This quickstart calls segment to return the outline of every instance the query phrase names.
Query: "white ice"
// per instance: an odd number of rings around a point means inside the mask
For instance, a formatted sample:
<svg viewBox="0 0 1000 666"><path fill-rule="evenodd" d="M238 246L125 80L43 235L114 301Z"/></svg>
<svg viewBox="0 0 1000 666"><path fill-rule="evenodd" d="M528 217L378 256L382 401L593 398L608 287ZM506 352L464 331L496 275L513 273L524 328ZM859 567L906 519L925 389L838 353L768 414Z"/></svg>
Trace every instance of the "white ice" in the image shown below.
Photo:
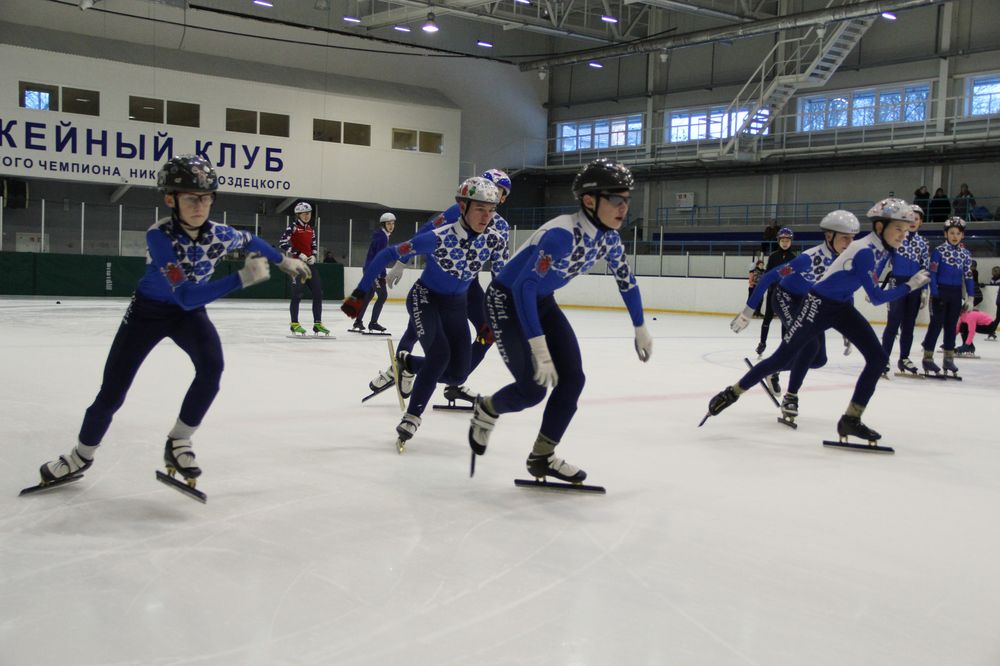
<svg viewBox="0 0 1000 666"><path fill-rule="evenodd" d="M721 317L659 314L648 322L656 341L650 364L637 362L625 312L568 310L579 336L588 383L559 453L609 489L605 497L514 488L541 419L541 407L502 417L474 478L468 475L467 414L429 412L405 456L393 447L400 411L391 391L361 405L368 380L388 363L385 340L351 335L334 302L326 304L336 341L288 340L286 302L227 301L209 307L224 343L227 364L221 391L195 441L209 503L201 505L155 481L164 441L192 375L188 359L169 341L149 356L84 480L44 493L18 498L18 490L37 481L39 464L71 450L84 411L99 387L102 365L126 303L120 299L69 300L0 298L0 436L0 664L144 664L527 665L994 666L1000 662L1000 481L996 407L1000 344L977 338L981 360L958 360L965 382L896 379L881 382L864 418L898 451L894 457L825 449L861 366L859 354L843 357L839 337L830 336L830 364L807 377L797 432L776 423L774 407L758 387L699 430L709 397L742 374L760 324L736 337ZM486 393L510 380L495 350L468 383ZM401 304L389 304L381 322L398 332L405 321Z"/></svg>

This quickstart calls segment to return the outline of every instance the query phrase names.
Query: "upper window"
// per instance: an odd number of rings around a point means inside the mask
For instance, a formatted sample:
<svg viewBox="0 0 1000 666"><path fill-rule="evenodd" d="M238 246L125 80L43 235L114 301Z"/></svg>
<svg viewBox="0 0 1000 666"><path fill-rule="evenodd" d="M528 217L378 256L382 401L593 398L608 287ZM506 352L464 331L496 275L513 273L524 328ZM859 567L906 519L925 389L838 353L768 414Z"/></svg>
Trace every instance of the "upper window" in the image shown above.
<svg viewBox="0 0 1000 666"><path fill-rule="evenodd" d="M967 89L967 115L984 115L1000 113L1000 75L995 74L991 75L968 78Z"/></svg>
<svg viewBox="0 0 1000 666"><path fill-rule="evenodd" d="M30 109L48 111L61 111L71 113L96 116L100 114L100 92L70 87L62 87L60 92L60 86L19 81L19 107Z"/></svg>
<svg viewBox="0 0 1000 666"><path fill-rule="evenodd" d="M666 114L667 122L665 130L665 141L672 143L701 140L715 140L728 138L746 125L745 132L755 134L768 134L769 111L765 109L761 111L756 119L748 123L749 111L745 108L727 113L724 106L695 109L675 110Z"/></svg>
<svg viewBox="0 0 1000 666"><path fill-rule="evenodd" d="M366 124L343 122L343 143L364 146L371 146L371 126Z"/></svg>
<svg viewBox="0 0 1000 666"><path fill-rule="evenodd" d="M619 147L634 147L643 145L643 117L641 113L627 116L558 123L557 130L556 151L561 152L598 150Z"/></svg>
<svg viewBox="0 0 1000 666"><path fill-rule="evenodd" d="M886 87L873 89L869 88L803 97L798 100L798 131L808 132L839 128L864 127L885 124L924 122L929 118L930 84L922 83Z"/></svg>
<svg viewBox="0 0 1000 666"><path fill-rule="evenodd" d="M226 108L226 130L233 132L250 133L257 134L257 111Z"/></svg>
<svg viewBox="0 0 1000 666"><path fill-rule="evenodd" d="M68 87L63 87L61 91L62 112L96 116L100 115L100 93L97 91Z"/></svg>
<svg viewBox="0 0 1000 666"><path fill-rule="evenodd" d="M428 153L434 153L439 154L443 152L443 137L442 133L421 131L406 129L393 128L392 133L392 148L398 150L416 151Z"/></svg>
<svg viewBox="0 0 1000 666"><path fill-rule="evenodd" d="M342 129L340 121L320 119L314 119L313 128L313 139L317 141L321 141L339 143L341 142Z"/></svg>
<svg viewBox="0 0 1000 666"><path fill-rule="evenodd" d="M59 87L43 84L32 83L21 81L19 84L19 105L24 108L39 110L59 111Z"/></svg>

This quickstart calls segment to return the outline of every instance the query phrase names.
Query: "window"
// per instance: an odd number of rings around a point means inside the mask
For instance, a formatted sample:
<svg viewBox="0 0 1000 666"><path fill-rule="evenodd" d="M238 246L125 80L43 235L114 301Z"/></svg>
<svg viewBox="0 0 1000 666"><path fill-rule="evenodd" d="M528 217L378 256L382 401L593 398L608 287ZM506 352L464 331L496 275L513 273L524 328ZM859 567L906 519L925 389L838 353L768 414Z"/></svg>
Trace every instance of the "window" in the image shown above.
<svg viewBox="0 0 1000 666"><path fill-rule="evenodd" d="M343 122L343 143L347 144L365 146L370 146L371 126L363 124Z"/></svg>
<svg viewBox="0 0 1000 666"><path fill-rule="evenodd" d="M62 87L62 112L96 116L100 116L100 93L97 91L68 87Z"/></svg>
<svg viewBox="0 0 1000 666"><path fill-rule="evenodd" d="M259 133L265 135L289 137L290 116L286 115L264 112L259 113L260 123Z"/></svg>
<svg viewBox="0 0 1000 666"><path fill-rule="evenodd" d="M341 143L341 122L337 121L320 119L314 119L313 126L313 140L337 143Z"/></svg>
<svg viewBox="0 0 1000 666"><path fill-rule="evenodd" d="M129 119L132 120L162 124L164 120L164 104L163 100L152 98L133 96L129 96Z"/></svg>
<svg viewBox="0 0 1000 666"><path fill-rule="evenodd" d="M19 84L19 105L23 108L39 110L59 111L59 90L58 86L25 82L21 81Z"/></svg>
<svg viewBox="0 0 1000 666"><path fill-rule="evenodd" d="M767 126L770 114L766 108L759 111L751 121L747 122L750 115L748 109L741 109L727 113L724 106L707 108L678 110L667 113L665 140L670 143L677 143L707 139L716 140L728 138L745 126L744 132L751 134L768 134Z"/></svg>
<svg viewBox="0 0 1000 666"><path fill-rule="evenodd" d="M1000 113L1000 74L980 77L971 78L967 85L967 115L984 115Z"/></svg>
<svg viewBox="0 0 1000 666"><path fill-rule="evenodd" d="M416 151L418 147L418 134L417 130L399 129L394 128L392 131L392 148L396 150L401 150Z"/></svg>
<svg viewBox="0 0 1000 666"><path fill-rule="evenodd" d="M200 127L200 106L197 104L172 101L168 100L166 103L166 120L167 124L191 127Z"/></svg>
<svg viewBox="0 0 1000 666"><path fill-rule="evenodd" d="M419 148L420 152L441 154L443 151L443 136L441 133L420 131L419 136Z"/></svg>
<svg viewBox="0 0 1000 666"><path fill-rule="evenodd" d="M923 83L887 87L883 89L860 89L800 98L798 102L798 129L802 132L854 127L866 127L882 124L925 122L929 117L930 83Z"/></svg>
<svg viewBox="0 0 1000 666"><path fill-rule="evenodd" d="M250 133L257 134L257 112L255 111L227 108L226 111L226 130L232 132Z"/></svg>
<svg viewBox="0 0 1000 666"><path fill-rule="evenodd" d="M599 150L614 147L635 147L643 145L643 117L641 113L627 116L560 123L556 126L556 152Z"/></svg>

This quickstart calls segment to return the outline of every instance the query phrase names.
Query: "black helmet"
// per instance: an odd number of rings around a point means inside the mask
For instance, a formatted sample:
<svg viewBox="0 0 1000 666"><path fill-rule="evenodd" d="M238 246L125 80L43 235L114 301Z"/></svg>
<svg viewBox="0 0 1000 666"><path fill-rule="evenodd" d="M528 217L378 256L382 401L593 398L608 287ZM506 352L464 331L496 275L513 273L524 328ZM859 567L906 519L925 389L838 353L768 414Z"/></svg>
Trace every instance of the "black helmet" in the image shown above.
<svg viewBox="0 0 1000 666"><path fill-rule="evenodd" d="M167 161L160 170L157 177L157 185L160 191L165 193L176 191L196 191L215 192L218 188L218 179L215 171L210 162L202 156L188 154L176 156Z"/></svg>
<svg viewBox="0 0 1000 666"><path fill-rule="evenodd" d="M576 176L573 182L572 191L577 198L581 198L584 194L619 190L632 190L634 186L634 179L630 170L623 164L604 158L598 158L586 165Z"/></svg>

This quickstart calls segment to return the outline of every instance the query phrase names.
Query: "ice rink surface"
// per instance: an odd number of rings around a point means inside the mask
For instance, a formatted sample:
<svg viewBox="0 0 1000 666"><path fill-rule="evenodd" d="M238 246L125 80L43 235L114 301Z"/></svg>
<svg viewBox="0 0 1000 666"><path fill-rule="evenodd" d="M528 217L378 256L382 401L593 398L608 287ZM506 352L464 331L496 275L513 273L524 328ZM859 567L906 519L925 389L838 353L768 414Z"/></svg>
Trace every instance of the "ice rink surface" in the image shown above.
<svg viewBox="0 0 1000 666"><path fill-rule="evenodd" d="M843 357L839 335L829 337L830 364L806 378L797 432L776 423L776 411L759 387L698 430L710 396L740 376L756 342L758 322L736 337L724 318L661 314L648 322L656 344L649 364L637 362L625 312L568 310L580 338L588 384L559 453L608 489L607 495L558 494L514 487L540 423L541 408L502 417L473 480L468 477L467 414L429 412L405 456L393 447L400 410L391 391L361 405L368 380L388 364L385 340L347 334L347 321L330 301L325 319L338 340L287 340L287 302L224 301L208 307L223 340L227 364L220 394L194 439L209 503L201 505L155 481L165 439L193 373L185 354L165 341L149 357L83 481L20 499L17 491L37 481L39 464L71 450L84 411L98 390L103 363L127 301L0 298L0 434L0 664L240 664L426 665L995 666L1000 662L1000 451L996 414L1000 343L976 340L982 360L958 360L965 382L896 379L881 383L863 419L897 449L895 457L824 449L862 364L859 354ZM468 385L489 393L510 380L493 350ZM402 304L388 305L381 322L397 333L405 323Z"/></svg>

